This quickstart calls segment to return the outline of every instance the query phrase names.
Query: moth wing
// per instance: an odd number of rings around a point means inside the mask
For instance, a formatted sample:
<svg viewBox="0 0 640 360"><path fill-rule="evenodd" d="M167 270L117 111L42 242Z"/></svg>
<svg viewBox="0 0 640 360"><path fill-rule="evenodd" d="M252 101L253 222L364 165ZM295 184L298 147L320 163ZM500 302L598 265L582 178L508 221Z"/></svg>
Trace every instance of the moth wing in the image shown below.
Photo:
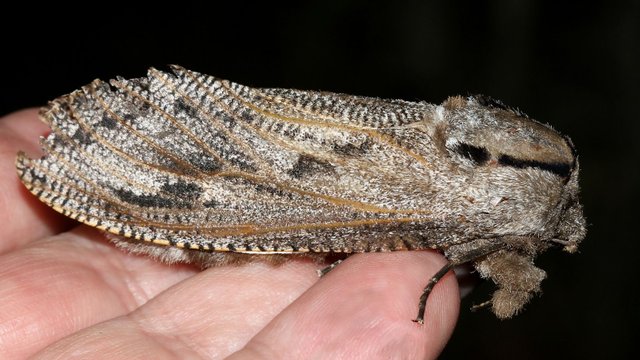
<svg viewBox="0 0 640 360"><path fill-rule="evenodd" d="M19 175L27 188L54 209L89 225L133 239L200 250L251 252L360 251L384 248L389 231L413 231L429 220L427 197L430 164L425 155L431 150L413 146L424 133L408 124L419 123L430 109L427 104L369 98L330 93L277 89L255 89L175 67L173 74L151 69L146 78L113 80L110 84L97 80L79 90L55 100L42 110L41 115L53 131L42 143L46 156L35 161L19 153L17 163Z"/></svg>

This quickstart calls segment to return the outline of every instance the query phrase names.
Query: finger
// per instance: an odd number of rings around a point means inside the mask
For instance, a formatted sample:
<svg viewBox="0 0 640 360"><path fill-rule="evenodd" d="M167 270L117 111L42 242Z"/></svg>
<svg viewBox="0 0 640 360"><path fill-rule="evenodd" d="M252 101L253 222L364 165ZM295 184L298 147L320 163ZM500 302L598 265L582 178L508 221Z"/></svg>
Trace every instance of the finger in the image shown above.
<svg viewBox="0 0 640 360"><path fill-rule="evenodd" d="M314 269L318 266L307 262L293 261L279 267L253 263L239 268L231 267L212 269L197 275L169 289L130 315L102 323L83 330L58 342L41 353L42 358L65 358L78 353L88 356L109 354L109 356L130 357L140 354L180 358L198 355L207 358L222 358L238 350L282 309L317 280ZM429 305L427 315L432 318L433 308L443 308L438 293L450 294L449 310L453 308L454 317L449 311L442 312L448 316L449 322L438 320L438 311L434 316L434 322L430 325L428 335L435 333L434 329L442 329L439 343L418 342L436 354L444 344L443 339L449 337L457 312L457 289L453 281L453 290L443 291L447 286L435 291ZM403 318L404 323L410 323L415 314ZM417 312L415 298L408 306ZM420 273L411 277L424 280L424 274ZM444 284L450 281L448 276L443 279ZM413 278L412 282L424 282ZM424 255L418 255L423 262ZM304 331L297 336L304 337ZM444 324L441 328L435 324Z"/></svg>
<svg viewBox="0 0 640 360"><path fill-rule="evenodd" d="M73 223L40 202L26 190L19 180L15 168L15 160L17 152L21 150L25 151L31 156L38 157L40 152L38 142L39 137L48 133L48 127L37 118L37 110L31 109L10 114L0 120L0 218L3 222L3 228L0 240L0 254L9 251L31 241L58 233L71 226Z"/></svg>
<svg viewBox="0 0 640 360"><path fill-rule="evenodd" d="M196 273L194 269L182 266L169 266L141 257L126 254L107 243L96 230L81 226L70 232L61 234L49 239L32 243L16 251L0 256L0 298L2 302L0 309L0 357L5 359L24 358L55 341L86 327L130 312L172 285Z"/></svg>
<svg viewBox="0 0 640 360"><path fill-rule="evenodd" d="M434 289L428 300L424 326L410 321L416 317L418 306L417 300L428 279L446 263L442 256L431 252L399 252L390 254L363 254L349 258L298 299L274 320L239 352L233 358L347 358L351 359L424 358L432 359L437 357L451 335L458 315L459 295L455 276L451 273L445 276Z"/></svg>
<svg viewBox="0 0 640 360"><path fill-rule="evenodd" d="M257 262L241 266L232 266L210 269L186 280L169 289L130 315L99 324L72 335L56 343L38 355L42 358L69 358L78 353L90 358L105 354L121 358L130 358L144 354L146 358L187 358L199 356L203 358L222 358L242 347L283 309L318 280L316 272L318 266L310 261L300 260L274 266Z"/></svg>

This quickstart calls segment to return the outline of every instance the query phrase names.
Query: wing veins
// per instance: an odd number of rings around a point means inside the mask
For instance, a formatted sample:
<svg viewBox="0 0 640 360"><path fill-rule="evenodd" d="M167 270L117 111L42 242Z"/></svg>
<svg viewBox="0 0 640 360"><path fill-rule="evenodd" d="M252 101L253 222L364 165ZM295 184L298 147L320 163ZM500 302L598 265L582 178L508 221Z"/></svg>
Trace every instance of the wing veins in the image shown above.
<svg viewBox="0 0 640 360"><path fill-rule="evenodd" d="M105 111L114 116L119 123L144 142L150 146L160 154L167 157L176 163L182 165L183 168L189 168L193 170L193 172L201 175L195 178L201 179L205 174L199 169L187 161L166 151L159 145L150 140L150 138L140 133L125 122L121 117L111 110L110 106L103 101L105 100L96 94L92 86L92 93L103 109ZM186 176L185 172L172 172L180 176Z"/></svg>
<svg viewBox="0 0 640 360"><path fill-rule="evenodd" d="M189 71L180 69L195 82L197 86L205 92L210 100L222 108L230 116L236 121L234 122L246 130L248 126L253 130L254 128L238 117L234 111L217 96L213 93L196 77L192 75ZM246 148L250 149L250 154L247 154L254 162L262 164L262 170L269 173L270 165L265 160L252 150L249 144L245 141L237 137L230 132L229 133L231 138L233 138L243 149ZM193 105L195 102L189 95L185 94L184 95Z"/></svg>
<svg viewBox="0 0 640 360"><path fill-rule="evenodd" d="M204 116L213 127L222 132L238 146L246 152L242 154L246 155L255 163L261 164L262 170L267 170L269 167L267 163L250 147L248 143L234 134L226 127L222 125L199 105L189 94L182 91L170 80L164 78L157 73L163 74L157 70L152 68L151 71L155 76L179 94L197 109L200 114ZM185 72L187 76L191 77L198 87L204 91L212 102L223 108L227 114L236 120L239 120L233 111L216 97L196 78ZM240 126L245 126L240 120L235 122Z"/></svg>
<svg viewBox="0 0 640 360"><path fill-rule="evenodd" d="M208 153L219 161L227 165L227 166L231 166L226 159L223 158L219 155L207 144L196 136L190 131L176 118L170 114L165 111L157 105L151 101L140 94L132 90L127 88L122 82L114 81L115 86L133 96L145 102L159 113L160 113L162 117L168 120L177 127L180 131L199 145Z"/></svg>
<svg viewBox="0 0 640 360"><path fill-rule="evenodd" d="M251 109L265 116L277 119L281 121L290 123L328 128L337 128L343 130L366 134L371 138L398 150L413 158L426 167L431 169L431 164L422 156L414 152L399 145L393 138L374 129L362 128L338 123L330 124L319 122L311 119L299 118L277 114L268 110L257 106L245 100L241 96L228 86L221 82L221 86L225 87L231 95L246 107Z"/></svg>

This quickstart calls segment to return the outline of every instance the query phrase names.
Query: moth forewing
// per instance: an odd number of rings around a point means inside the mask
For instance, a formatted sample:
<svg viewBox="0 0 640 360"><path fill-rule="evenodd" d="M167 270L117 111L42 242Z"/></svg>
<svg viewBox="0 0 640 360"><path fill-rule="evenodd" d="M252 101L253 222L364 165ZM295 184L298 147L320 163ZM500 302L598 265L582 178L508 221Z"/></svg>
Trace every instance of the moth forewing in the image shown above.
<svg viewBox="0 0 640 360"><path fill-rule="evenodd" d="M121 247L166 261L194 263L204 267L265 257L282 259L291 254L307 254L321 258L336 253L432 249L440 249L451 262L431 278L420 301L420 322L429 292L452 266L471 261L483 277L492 279L498 287L492 301L493 310L501 319L514 315L538 290L545 273L533 265L534 256L557 243L573 251L585 235L584 220L578 198L578 163L572 143L550 127L530 119L520 111L486 96L450 97L442 105L310 91L252 88L173 66L171 73L151 69L145 78L111 81L110 85L98 80L72 93L56 99L40 112L53 131L43 142L44 158L32 160L20 154L17 159L18 174L27 188L43 202L71 218L117 235L109 238Z"/></svg>

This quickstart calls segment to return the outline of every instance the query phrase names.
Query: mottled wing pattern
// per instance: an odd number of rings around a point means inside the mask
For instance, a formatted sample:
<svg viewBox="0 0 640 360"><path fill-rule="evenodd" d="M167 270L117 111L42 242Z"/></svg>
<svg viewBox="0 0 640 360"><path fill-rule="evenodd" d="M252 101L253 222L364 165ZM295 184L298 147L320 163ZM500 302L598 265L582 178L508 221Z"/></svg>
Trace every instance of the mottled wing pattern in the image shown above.
<svg viewBox="0 0 640 360"><path fill-rule="evenodd" d="M19 175L27 188L55 210L87 224L125 237L152 243L206 251L284 252L370 251L403 248L402 240L388 238L390 233L403 234L430 222L426 204L421 202L429 188L429 163L423 155L432 150L408 146L412 137L427 136L417 128L405 126L422 120L430 104L351 96L339 94L278 89L254 89L173 66L173 74L151 69L146 79L116 79L109 84L97 80L77 91L53 101L41 114L53 131L42 143L47 156L33 161L20 153L17 160Z"/></svg>

